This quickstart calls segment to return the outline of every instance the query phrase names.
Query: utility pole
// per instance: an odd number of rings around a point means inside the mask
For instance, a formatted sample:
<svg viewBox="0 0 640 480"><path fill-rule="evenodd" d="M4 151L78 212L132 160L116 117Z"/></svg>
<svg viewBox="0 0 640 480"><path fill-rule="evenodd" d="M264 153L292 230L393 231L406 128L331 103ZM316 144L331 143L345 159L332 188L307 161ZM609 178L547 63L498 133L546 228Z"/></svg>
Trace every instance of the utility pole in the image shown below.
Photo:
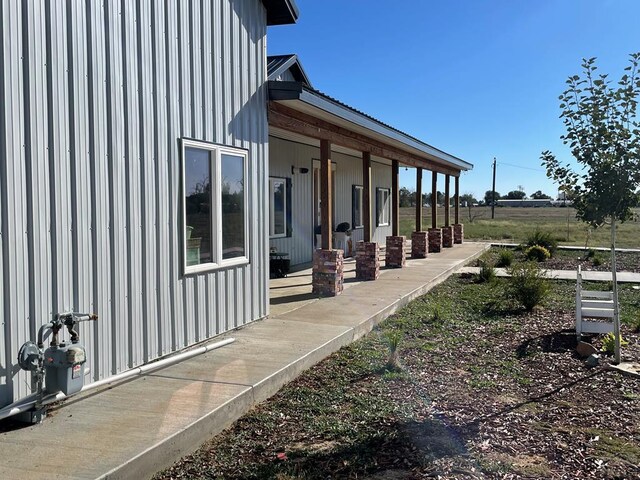
<svg viewBox="0 0 640 480"><path fill-rule="evenodd" d="M496 201L495 197L496 179L496 159L494 156L493 163L493 173L492 194L492 199L491 218L494 219L495 217L495 205Z"/></svg>

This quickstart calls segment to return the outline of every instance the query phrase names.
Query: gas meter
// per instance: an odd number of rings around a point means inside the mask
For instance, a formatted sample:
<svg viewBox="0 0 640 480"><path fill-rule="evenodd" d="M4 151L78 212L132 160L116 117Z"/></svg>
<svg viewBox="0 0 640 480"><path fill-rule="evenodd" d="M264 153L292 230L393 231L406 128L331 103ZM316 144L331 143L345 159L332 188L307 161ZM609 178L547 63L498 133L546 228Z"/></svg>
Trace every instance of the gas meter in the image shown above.
<svg viewBox="0 0 640 480"><path fill-rule="evenodd" d="M78 322L96 320L98 315L92 314L69 313L56 314L53 320L41 326L38 333L37 344L31 341L26 342L19 350L18 361L21 368L32 372L32 376L37 386L37 394L36 411L38 411L38 418L42 417L42 400L46 394L56 394L60 392L69 395L79 392L84 385L86 354L85 348L79 343L79 336L75 329ZM66 326L71 339L69 344L59 341L59 331ZM44 350L44 334L50 330L52 334L48 349Z"/></svg>

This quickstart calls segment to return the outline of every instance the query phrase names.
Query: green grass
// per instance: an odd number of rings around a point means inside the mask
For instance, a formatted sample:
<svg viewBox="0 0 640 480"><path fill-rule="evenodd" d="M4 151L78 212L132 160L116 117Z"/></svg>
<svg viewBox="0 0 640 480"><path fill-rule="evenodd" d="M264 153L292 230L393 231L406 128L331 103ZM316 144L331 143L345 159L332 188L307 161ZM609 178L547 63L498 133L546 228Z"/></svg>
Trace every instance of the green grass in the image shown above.
<svg viewBox="0 0 640 480"><path fill-rule="evenodd" d="M521 243L537 229L551 232L560 244L584 246L589 236L588 245L592 247L610 247L610 229L606 226L589 232L589 227L576 219L574 209L557 207L531 208L497 207L495 211L495 219L491 219L491 207L472 207L472 214L474 220L470 222L468 208L460 208L460 220L464 225L465 239L489 240ZM635 220L619 225L617 232L617 245L621 248L640 248L640 223ZM409 236L415 229L415 208L400 208L400 234ZM431 226L431 208L423 208L423 229L425 230ZM444 225L444 208L438 208L438 226ZM453 209L451 209L451 216L453 224Z"/></svg>

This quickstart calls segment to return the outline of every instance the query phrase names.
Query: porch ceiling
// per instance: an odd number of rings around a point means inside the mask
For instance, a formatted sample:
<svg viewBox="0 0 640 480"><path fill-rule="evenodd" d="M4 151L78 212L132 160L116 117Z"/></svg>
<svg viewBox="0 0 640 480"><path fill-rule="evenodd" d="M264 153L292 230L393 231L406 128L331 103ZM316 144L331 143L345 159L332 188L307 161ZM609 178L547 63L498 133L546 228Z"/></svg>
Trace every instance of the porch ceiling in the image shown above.
<svg viewBox="0 0 640 480"><path fill-rule="evenodd" d="M426 169L455 176L459 176L461 170L470 170L473 165L426 144L318 92L304 88L297 91L290 91L289 98L272 100L269 105L269 127L294 132L300 135L317 139L326 138L333 144L348 148L353 155L360 156L362 151L368 151L375 157L398 161L402 164Z"/></svg>

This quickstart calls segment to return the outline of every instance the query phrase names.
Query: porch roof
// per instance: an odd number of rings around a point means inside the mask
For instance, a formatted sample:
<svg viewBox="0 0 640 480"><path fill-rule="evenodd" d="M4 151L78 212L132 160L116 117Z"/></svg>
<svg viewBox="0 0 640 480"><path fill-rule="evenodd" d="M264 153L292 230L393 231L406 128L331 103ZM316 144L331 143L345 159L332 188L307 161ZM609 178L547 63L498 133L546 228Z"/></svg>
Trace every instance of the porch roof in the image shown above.
<svg viewBox="0 0 640 480"><path fill-rule="evenodd" d="M404 164L457 175L462 171L472 170L473 164L430 145L334 98L312 87L309 82L296 55L269 57L268 63L272 64L268 72L269 97L271 101L270 114L270 124L287 129L286 122L278 121L278 115L291 117L290 128L298 127L300 132L320 139L320 131L332 130L339 139L345 137L352 148L368 151L375 155L397 160ZM298 70L305 76L296 82L275 80L288 68L295 78Z"/></svg>

